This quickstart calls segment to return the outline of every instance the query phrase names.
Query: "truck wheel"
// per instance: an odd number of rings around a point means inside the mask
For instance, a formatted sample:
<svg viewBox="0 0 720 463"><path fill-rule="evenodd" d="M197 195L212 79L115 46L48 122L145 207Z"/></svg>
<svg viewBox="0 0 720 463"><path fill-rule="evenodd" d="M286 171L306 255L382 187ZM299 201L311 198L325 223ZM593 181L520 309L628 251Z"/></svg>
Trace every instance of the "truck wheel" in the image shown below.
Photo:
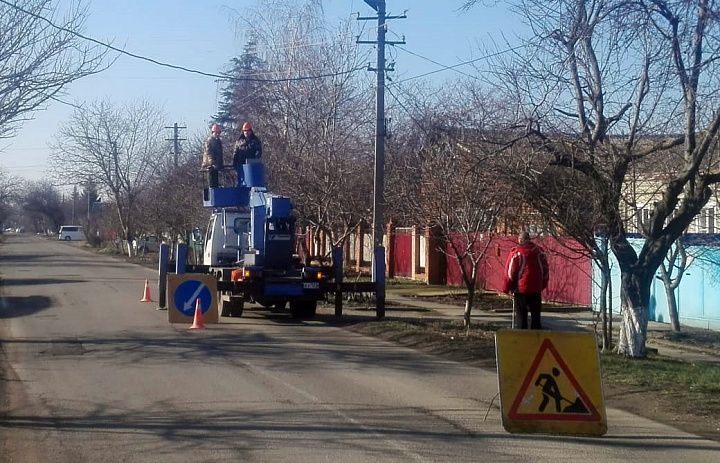
<svg viewBox="0 0 720 463"><path fill-rule="evenodd" d="M297 319L311 319L315 316L317 307L317 301L291 301L290 306L290 313L292 318Z"/></svg>
<svg viewBox="0 0 720 463"><path fill-rule="evenodd" d="M224 305L227 305L230 318L231 317L241 317L244 309L244 303L243 299L239 297L235 297L231 296L229 301L224 301Z"/></svg>
<svg viewBox="0 0 720 463"><path fill-rule="evenodd" d="M287 301L282 301L274 304L274 309L277 311L283 311L286 309L287 305Z"/></svg>

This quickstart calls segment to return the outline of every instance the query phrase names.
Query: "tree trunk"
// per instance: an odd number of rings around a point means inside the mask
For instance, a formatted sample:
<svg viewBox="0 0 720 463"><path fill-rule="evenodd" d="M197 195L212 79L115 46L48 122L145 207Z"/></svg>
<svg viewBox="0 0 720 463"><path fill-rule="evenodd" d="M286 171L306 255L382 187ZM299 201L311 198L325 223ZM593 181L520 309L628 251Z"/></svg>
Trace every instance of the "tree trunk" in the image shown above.
<svg viewBox="0 0 720 463"><path fill-rule="evenodd" d="M617 353L629 357L644 357L646 353L645 346L649 312L649 281L645 278L641 278L636 275L633 274L621 277L621 324L617 349Z"/></svg>
<svg viewBox="0 0 720 463"><path fill-rule="evenodd" d="M470 320L472 308L474 300L475 293L475 289L474 285L468 287L468 292L465 304L464 316L463 317L464 327L467 328L470 326Z"/></svg>
<svg viewBox="0 0 720 463"><path fill-rule="evenodd" d="M670 322L672 327L675 332L680 332L679 315L675 290L680 284L688 264L688 256L682 238L678 238L675 243L675 248L670 250L666 259L667 263L664 262L659 268L660 272L660 278L663 283L668 304ZM672 276L675 272L675 277Z"/></svg>
<svg viewBox="0 0 720 463"><path fill-rule="evenodd" d="M676 296L675 295L674 286L664 281L664 285L668 304L669 316L671 324L673 331L677 332L681 331L679 320L679 316L678 312Z"/></svg>
<svg viewBox="0 0 720 463"><path fill-rule="evenodd" d="M607 323L608 321L608 326L607 330L609 339L609 343L610 349L612 349L613 331L613 293L612 289L613 289L611 281L608 281L608 294L607 299L608 303L607 304L608 316ZM611 278L608 279L611 280Z"/></svg>
<svg viewBox="0 0 720 463"><path fill-rule="evenodd" d="M458 262L460 266L461 271L467 290L467 295L463 319L464 327L469 329L470 323L470 319L476 290L478 270L478 262L466 255L461 258L458 258ZM467 260L470 263L471 269L468 273L464 265Z"/></svg>
<svg viewBox="0 0 720 463"><path fill-rule="evenodd" d="M601 318L602 346L602 351L606 352L611 349L611 334L609 330L609 325L608 320L613 315L608 313L608 293L610 285L608 273L605 268L601 268L602 275L601 280L600 294L601 296L600 304Z"/></svg>
<svg viewBox="0 0 720 463"><path fill-rule="evenodd" d="M612 278L609 261L608 248L608 236L603 234L600 245L599 253L597 254L596 261L600 269L601 274L600 291L601 298L599 307L601 320L602 348L602 352L608 352L612 350Z"/></svg>

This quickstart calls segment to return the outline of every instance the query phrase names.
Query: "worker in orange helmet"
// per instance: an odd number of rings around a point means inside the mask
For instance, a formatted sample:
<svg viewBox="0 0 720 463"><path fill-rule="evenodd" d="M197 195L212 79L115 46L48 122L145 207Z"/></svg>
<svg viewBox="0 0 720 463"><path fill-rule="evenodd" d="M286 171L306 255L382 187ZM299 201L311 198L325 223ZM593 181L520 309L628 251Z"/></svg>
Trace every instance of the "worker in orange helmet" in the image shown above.
<svg viewBox="0 0 720 463"><path fill-rule="evenodd" d="M223 169L223 148L220 136L223 128L218 124L213 124L211 128L211 134L206 140L204 145L203 160L200 168L207 171L206 186L210 188L215 188L219 186L219 171Z"/></svg>
<svg viewBox="0 0 720 463"><path fill-rule="evenodd" d="M242 126L242 132L235 145L233 160L233 166L237 169L241 169L242 164L248 163L248 160L260 160L262 153L262 147L260 139L255 135L249 122L245 122Z"/></svg>

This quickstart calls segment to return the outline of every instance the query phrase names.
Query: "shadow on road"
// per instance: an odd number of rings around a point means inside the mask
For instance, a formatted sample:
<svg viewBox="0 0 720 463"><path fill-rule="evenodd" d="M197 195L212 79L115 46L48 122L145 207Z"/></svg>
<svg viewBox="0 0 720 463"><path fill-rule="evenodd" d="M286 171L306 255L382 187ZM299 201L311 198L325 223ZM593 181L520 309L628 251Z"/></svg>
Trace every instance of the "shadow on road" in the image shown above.
<svg viewBox="0 0 720 463"><path fill-rule="evenodd" d="M0 298L0 319L6 319L29 316L45 310L52 305L51 299L44 296L30 296L26 297L6 297Z"/></svg>

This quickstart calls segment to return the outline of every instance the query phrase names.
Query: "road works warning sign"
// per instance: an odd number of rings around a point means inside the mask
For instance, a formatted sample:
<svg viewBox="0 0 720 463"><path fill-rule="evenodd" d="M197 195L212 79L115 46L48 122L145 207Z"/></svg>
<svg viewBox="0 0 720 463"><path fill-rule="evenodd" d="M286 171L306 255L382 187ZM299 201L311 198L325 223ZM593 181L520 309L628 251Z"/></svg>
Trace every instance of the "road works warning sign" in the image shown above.
<svg viewBox="0 0 720 463"><path fill-rule="evenodd" d="M589 435L604 435L607 430L596 338L594 333L537 331L533 330L501 330L496 333L496 350L503 426L508 432Z"/></svg>

